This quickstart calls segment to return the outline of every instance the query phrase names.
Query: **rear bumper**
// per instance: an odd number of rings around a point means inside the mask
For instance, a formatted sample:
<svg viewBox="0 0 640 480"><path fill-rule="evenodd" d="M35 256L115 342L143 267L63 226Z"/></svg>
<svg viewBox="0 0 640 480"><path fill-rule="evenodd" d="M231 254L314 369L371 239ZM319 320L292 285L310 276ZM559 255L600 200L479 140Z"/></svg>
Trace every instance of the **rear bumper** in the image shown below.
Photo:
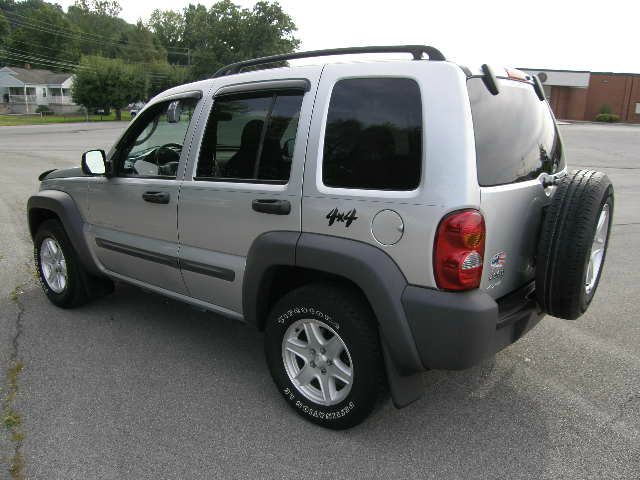
<svg viewBox="0 0 640 480"><path fill-rule="evenodd" d="M477 290L466 292L446 292L409 285L405 288L402 298L402 304L424 368L457 370L471 367L516 341L537 324L544 315L539 309L535 300L534 284L531 283L496 301L484 292Z"/></svg>

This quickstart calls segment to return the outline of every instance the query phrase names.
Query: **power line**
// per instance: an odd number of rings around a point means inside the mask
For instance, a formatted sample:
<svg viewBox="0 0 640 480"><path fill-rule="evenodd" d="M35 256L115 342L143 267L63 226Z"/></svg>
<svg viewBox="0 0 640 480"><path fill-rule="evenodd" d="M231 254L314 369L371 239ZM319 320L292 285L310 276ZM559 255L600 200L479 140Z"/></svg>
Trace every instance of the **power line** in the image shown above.
<svg viewBox="0 0 640 480"><path fill-rule="evenodd" d="M0 53L0 57L13 62L26 63L26 62L35 63L39 64L45 67L50 68L56 69L64 72L71 73L75 71L73 68L56 64L52 64L39 60L28 58L8 52Z"/></svg>
<svg viewBox="0 0 640 480"><path fill-rule="evenodd" d="M82 68L83 66L73 62L61 58L53 59L44 57L40 57L37 53L30 52L10 47L0 47L11 53L19 54L29 56L36 58L40 61L45 61L59 64L69 66L75 68Z"/></svg>
<svg viewBox="0 0 640 480"><path fill-rule="evenodd" d="M9 18L10 21L22 27L34 30L61 36L69 39L85 41L100 45L108 44L109 45L122 48L133 48L161 53L153 47L140 44L135 44L129 41L123 40L114 40L101 36L84 32L73 31L62 27L52 27L48 24L13 12L6 11L5 14L16 17L26 18L28 21ZM188 47L175 47L171 48L163 47L169 54L189 56ZM188 52L181 52L174 49L181 48Z"/></svg>

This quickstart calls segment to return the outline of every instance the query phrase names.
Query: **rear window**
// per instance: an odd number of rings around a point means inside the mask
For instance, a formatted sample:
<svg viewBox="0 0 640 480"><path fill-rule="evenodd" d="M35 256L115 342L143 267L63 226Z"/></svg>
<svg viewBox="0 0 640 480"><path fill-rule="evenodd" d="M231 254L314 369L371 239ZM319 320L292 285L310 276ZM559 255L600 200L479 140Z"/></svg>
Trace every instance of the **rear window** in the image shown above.
<svg viewBox="0 0 640 480"><path fill-rule="evenodd" d="M563 169L565 164L561 141L547 102L540 101L531 85L507 80L499 80L500 93L495 96L489 92L480 78L472 78L467 81L474 127L478 178L480 186L492 186L520 182L537 178L543 172L551 174Z"/></svg>
<svg viewBox="0 0 640 480"><path fill-rule="evenodd" d="M324 143L323 166L323 184L332 187L387 190L413 190L419 185L422 153L422 117L420 91L417 82L406 78L356 78L338 81L333 88L328 113Z"/></svg>

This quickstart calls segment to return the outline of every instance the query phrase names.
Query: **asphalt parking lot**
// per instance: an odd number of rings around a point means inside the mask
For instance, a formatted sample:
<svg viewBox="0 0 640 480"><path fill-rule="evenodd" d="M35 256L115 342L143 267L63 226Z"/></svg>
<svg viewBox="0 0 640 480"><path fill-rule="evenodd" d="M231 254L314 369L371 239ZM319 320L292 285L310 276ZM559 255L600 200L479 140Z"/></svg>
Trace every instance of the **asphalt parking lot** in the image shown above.
<svg viewBox="0 0 640 480"><path fill-rule="evenodd" d="M606 171L616 188L616 205L610 247L598 294L588 313L575 323L547 317L526 338L473 369L459 372L429 371L424 376L427 389L424 398L404 410L395 410L388 401L365 423L351 431L331 432L306 423L287 407L272 384L262 354L262 336L245 326L121 284L113 295L75 310L60 310L49 304L34 281L29 237L25 215L26 198L37 189L37 175L45 169L78 165L82 151L95 147L107 148L126 124L100 123L0 128L0 360L5 371L17 360L25 365L18 379L14 409L22 415L23 441L12 440L2 427L3 476L17 446L24 459L26 479L59 479L370 478L640 479L640 312L636 302L640 294L640 127L580 124L561 126L570 165Z"/></svg>

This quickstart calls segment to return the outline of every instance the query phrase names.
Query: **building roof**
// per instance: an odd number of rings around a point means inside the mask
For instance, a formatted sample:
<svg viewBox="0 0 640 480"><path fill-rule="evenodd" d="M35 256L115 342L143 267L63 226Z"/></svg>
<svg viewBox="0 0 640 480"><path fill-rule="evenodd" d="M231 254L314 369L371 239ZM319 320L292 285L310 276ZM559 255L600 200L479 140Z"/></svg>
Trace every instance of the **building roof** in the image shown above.
<svg viewBox="0 0 640 480"><path fill-rule="evenodd" d="M16 67L3 67L0 71L8 73L21 82L25 84L52 85L60 85L74 75L70 73L56 73L48 70L38 69L28 69Z"/></svg>

